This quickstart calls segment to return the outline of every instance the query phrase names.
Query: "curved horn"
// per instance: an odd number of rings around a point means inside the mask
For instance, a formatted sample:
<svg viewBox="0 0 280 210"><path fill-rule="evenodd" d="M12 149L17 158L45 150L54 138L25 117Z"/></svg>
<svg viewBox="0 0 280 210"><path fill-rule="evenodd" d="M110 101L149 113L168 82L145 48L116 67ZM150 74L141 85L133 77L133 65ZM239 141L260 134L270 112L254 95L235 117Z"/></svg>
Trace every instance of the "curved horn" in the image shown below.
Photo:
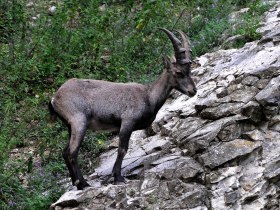
<svg viewBox="0 0 280 210"><path fill-rule="evenodd" d="M180 30L176 30L180 35L183 41L183 47L187 50L185 51L186 59L187 59L190 64L191 62L191 57L192 51L190 47L190 43L189 39L186 34L182 31Z"/></svg>
<svg viewBox="0 0 280 210"><path fill-rule="evenodd" d="M186 58L186 53L185 55L186 49L182 47L179 46L182 44L180 40L171 32L168 30L164 28L158 28L163 31L167 34L173 45L174 50L175 54L175 56L177 63L182 64L184 64L189 63L189 59Z"/></svg>

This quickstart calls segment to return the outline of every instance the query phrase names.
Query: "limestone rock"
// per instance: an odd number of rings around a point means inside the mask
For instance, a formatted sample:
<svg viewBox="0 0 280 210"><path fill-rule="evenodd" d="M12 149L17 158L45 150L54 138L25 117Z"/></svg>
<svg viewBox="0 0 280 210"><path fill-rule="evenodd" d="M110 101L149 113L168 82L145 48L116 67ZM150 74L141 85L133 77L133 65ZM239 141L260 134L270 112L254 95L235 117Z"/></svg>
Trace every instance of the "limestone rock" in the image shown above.
<svg viewBox="0 0 280 210"><path fill-rule="evenodd" d="M261 122L264 118L264 114L261 107L260 107L259 103L258 103L254 101L251 101L249 102L241 108L241 114L248 117L250 121L254 122L252 123L257 123Z"/></svg>
<svg viewBox="0 0 280 210"><path fill-rule="evenodd" d="M268 164L267 165L267 166L264 172L264 176L268 179L272 180L272 181L276 182L280 180L280 159L278 156L277 160L275 160L272 162Z"/></svg>
<svg viewBox="0 0 280 210"><path fill-rule="evenodd" d="M183 157L177 156L179 157L166 161L162 162L161 159L157 160L150 165L154 165L156 166L148 170L148 172L153 172L160 176L162 178L171 180L176 178L180 179L185 180L196 177L197 175L203 171L202 166L196 161L193 158L189 157Z"/></svg>
<svg viewBox="0 0 280 210"><path fill-rule="evenodd" d="M262 145L261 144L257 142L253 142L245 140L239 139L237 139L230 142L227 142L219 146L210 149L210 151L200 156L200 158L204 166L208 166L212 169L225 163L238 157L240 157L250 153L255 149L260 147Z"/></svg>
<svg viewBox="0 0 280 210"><path fill-rule="evenodd" d="M240 109L243 105L243 103L224 103L214 107L212 107L204 109L201 113L201 117L204 119L209 119L214 120L219 119L225 117L227 117L231 115L239 114L239 111Z"/></svg>
<svg viewBox="0 0 280 210"><path fill-rule="evenodd" d="M280 76L277 77L272 79L268 85L261 91L256 95L256 100L261 104L264 106L267 105L279 105L280 101Z"/></svg>

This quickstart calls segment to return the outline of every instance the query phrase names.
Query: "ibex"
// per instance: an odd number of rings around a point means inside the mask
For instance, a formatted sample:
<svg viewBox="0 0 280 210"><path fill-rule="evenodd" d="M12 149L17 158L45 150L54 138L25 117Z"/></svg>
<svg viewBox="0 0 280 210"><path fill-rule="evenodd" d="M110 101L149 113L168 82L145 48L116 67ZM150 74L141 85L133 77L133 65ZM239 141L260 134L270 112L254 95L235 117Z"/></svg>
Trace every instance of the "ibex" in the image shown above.
<svg viewBox="0 0 280 210"><path fill-rule="evenodd" d="M49 109L51 114L51 118L55 119L55 116L59 116L68 125L70 139L63 153L64 159L69 170L73 185L76 185L80 191L89 185L83 177L77 161L78 152L86 131L88 129L95 131L117 131L119 134L119 141L118 154L112 172L115 184L126 183L125 179L121 174L121 167L123 159L128 149L129 141L132 131L144 129L151 125L155 118L157 113L166 100L172 89L175 89L191 97L195 95L197 91L194 83L191 77L191 51L187 36L181 31L177 31L182 38L182 42L171 32L167 29L161 28L168 36L172 43L175 53L171 60L164 56L163 58L165 66L163 72L155 82L149 85L145 85L134 83L119 83L97 80L73 78L64 83L57 91L49 104Z"/></svg>

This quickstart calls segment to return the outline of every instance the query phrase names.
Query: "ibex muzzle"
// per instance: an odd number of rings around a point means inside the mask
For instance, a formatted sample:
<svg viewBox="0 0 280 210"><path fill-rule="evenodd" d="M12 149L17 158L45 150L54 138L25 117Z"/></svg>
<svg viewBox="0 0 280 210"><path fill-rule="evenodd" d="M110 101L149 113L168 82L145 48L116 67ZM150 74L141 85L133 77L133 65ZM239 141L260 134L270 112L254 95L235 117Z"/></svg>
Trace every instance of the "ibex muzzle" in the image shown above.
<svg viewBox="0 0 280 210"><path fill-rule="evenodd" d="M83 177L77 162L78 151L87 129L91 129L95 131L103 130L119 132L119 145L117 158L113 168L114 184L125 182L125 180L121 174L121 167L123 159L128 149L129 141L132 132L136 130L144 129L151 125L158 111L162 106L173 88L183 93L193 97L197 91L191 76L191 52L187 36L182 31L178 31L182 39L182 43L173 33L166 29L160 28L167 34L173 45L176 57L171 60L165 57L164 58L165 67L163 72L155 82L149 85L145 85L134 83L116 83L105 81L86 79L70 79L59 88L49 104L50 114L57 115L65 121L69 129L69 133L70 139L64 151L63 155L71 177L73 185L76 185L79 190L89 186Z"/></svg>

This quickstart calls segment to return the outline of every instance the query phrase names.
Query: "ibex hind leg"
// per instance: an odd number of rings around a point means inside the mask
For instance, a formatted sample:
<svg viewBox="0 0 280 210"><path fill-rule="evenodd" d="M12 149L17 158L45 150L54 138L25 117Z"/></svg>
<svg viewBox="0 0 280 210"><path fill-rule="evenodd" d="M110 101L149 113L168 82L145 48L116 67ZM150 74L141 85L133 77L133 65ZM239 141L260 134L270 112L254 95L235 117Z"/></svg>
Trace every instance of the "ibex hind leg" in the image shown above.
<svg viewBox="0 0 280 210"><path fill-rule="evenodd" d="M63 153L63 157L65 161L67 167L69 171L71 179L73 180L75 179L74 176L73 167L72 169L71 163L68 157L69 157L69 144L71 136L71 126L68 124L67 124L69 136L69 139L67 145L64 149ZM73 185L75 184L73 183L72 183Z"/></svg>
<svg viewBox="0 0 280 210"><path fill-rule="evenodd" d="M73 185L77 186L78 190L82 190L86 187L90 186L84 179L77 161L78 154L81 143L84 138L86 130L86 120L87 119L79 117L81 118L75 118L75 121L71 122L70 125L70 131L71 133L69 143L65 149L64 152L64 158L67 166L69 170Z"/></svg>

